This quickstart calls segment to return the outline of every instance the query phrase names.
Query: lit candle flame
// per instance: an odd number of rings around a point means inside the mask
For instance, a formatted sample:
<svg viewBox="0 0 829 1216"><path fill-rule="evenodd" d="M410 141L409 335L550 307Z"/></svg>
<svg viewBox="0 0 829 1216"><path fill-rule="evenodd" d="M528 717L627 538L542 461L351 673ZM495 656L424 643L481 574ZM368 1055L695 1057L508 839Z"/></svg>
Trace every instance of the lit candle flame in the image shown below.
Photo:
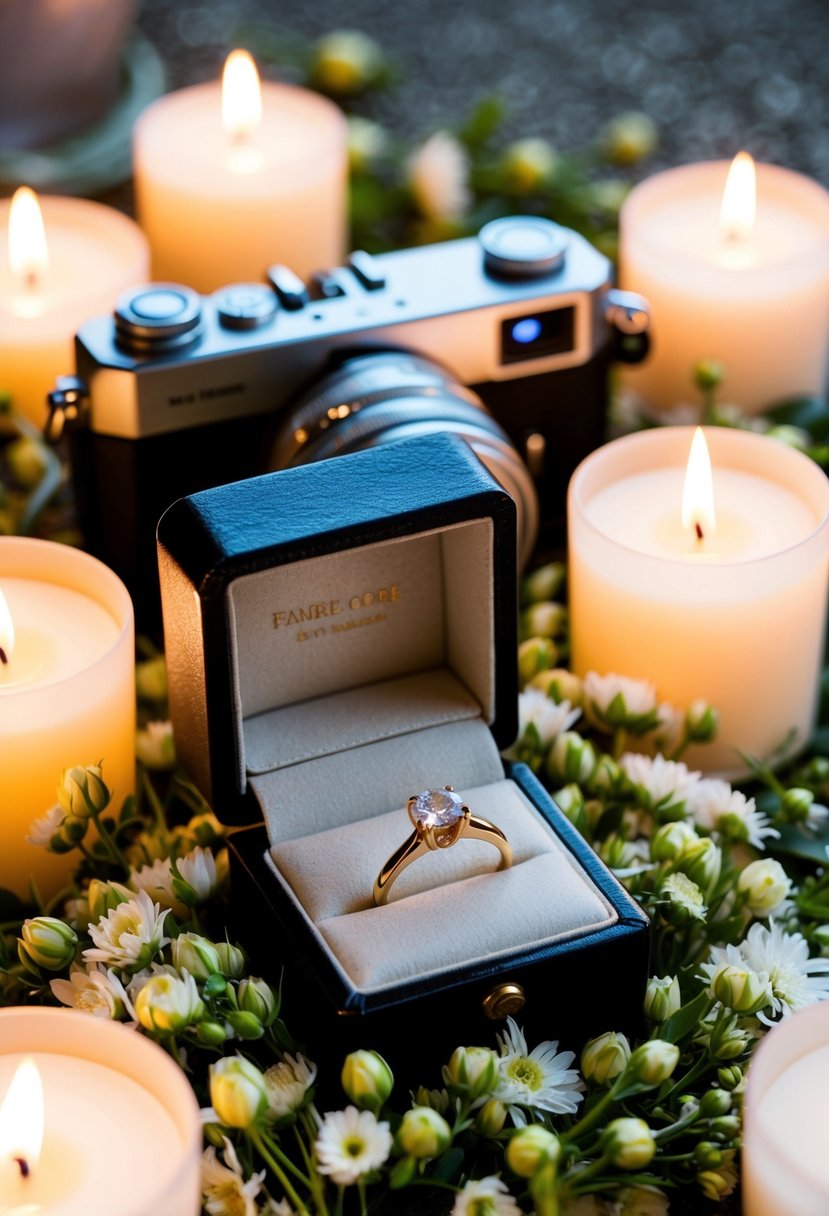
<svg viewBox="0 0 829 1216"><path fill-rule="evenodd" d="M754 161L748 152L740 152L733 160L729 170L723 194L720 216L720 227L727 240L745 240L751 237L754 229L756 206L756 173Z"/></svg>
<svg viewBox="0 0 829 1216"><path fill-rule="evenodd" d="M27 1176L36 1165L40 1157L44 1132L44 1098L42 1081L35 1062L30 1058L23 1058L17 1069L0 1108L0 1160L13 1161L18 1164L22 1176Z"/></svg>
<svg viewBox="0 0 829 1216"><path fill-rule="evenodd" d="M712 469L708 449L702 429L697 427L692 440L683 488L681 513L683 527L693 531L698 542L710 536L716 531L716 523L714 503Z"/></svg>
<svg viewBox="0 0 829 1216"><path fill-rule="evenodd" d="M249 53L243 50L234 50L227 58L224 68L222 82L222 119L224 128L232 142L245 142L259 129L262 116L261 90L259 76L253 60Z"/></svg>
<svg viewBox="0 0 829 1216"><path fill-rule="evenodd" d="M12 199L9 216L8 237L9 260L12 273L25 288L32 289L36 287L48 270L49 263L48 250L40 206L36 195L29 187L22 187L17 190Z"/></svg>
<svg viewBox="0 0 829 1216"><path fill-rule="evenodd" d="M8 605L4 595L0 590L0 666L5 665L10 661L14 648L15 636L14 625Z"/></svg>

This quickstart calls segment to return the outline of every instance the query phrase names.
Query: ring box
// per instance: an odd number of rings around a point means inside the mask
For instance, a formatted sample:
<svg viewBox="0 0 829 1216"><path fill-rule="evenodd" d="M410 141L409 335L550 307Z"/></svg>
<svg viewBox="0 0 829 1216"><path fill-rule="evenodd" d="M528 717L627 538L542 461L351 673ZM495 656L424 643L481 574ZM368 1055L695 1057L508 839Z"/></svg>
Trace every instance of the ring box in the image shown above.
<svg viewBox="0 0 829 1216"><path fill-rule="evenodd" d="M648 960L648 919L572 827L528 769L500 759L517 731L516 524L514 504L460 438L443 435L418 438L197 493L174 504L159 522L158 541L171 712L179 757L224 823L243 829L231 833L232 907L237 934L262 969L287 965L286 1011L314 1043L332 1044L337 1053L369 1045L398 1059L409 1042L422 1079L424 1061L441 1062L459 1044L489 1043L511 1013L533 1041L553 1037L572 1047L604 1029L635 1030L640 1020ZM451 784L474 813L500 826L512 845L514 864L498 873L499 852L488 842L469 840L419 858L394 883L387 906L373 907L372 885L385 861L412 831L404 809L410 794Z"/></svg>

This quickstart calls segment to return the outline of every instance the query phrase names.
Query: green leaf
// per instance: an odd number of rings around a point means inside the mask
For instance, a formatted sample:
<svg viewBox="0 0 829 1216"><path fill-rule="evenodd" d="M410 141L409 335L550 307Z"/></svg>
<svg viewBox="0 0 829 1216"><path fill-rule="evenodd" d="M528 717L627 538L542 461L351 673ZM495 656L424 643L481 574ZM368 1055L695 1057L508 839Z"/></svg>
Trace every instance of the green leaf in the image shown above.
<svg viewBox="0 0 829 1216"><path fill-rule="evenodd" d="M658 1037L671 1043L676 1043L690 1033L698 1024L705 1015L711 1003L710 997L704 989L693 999L682 1007L660 1026Z"/></svg>
<svg viewBox="0 0 829 1216"><path fill-rule="evenodd" d="M776 405L766 413L766 417L774 424L795 426L807 431L816 439L824 439L829 437L829 407L825 401L816 397L799 397L784 401Z"/></svg>
<svg viewBox="0 0 829 1216"><path fill-rule="evenodd" d="M463 1166L464 1158L463 1150L455 1145L439 1160L434 1170L433 1176L442 1181L450 1183L455 1181L459 1176Z"/></svg>
<svg viewBox="0 0 829 1216"><path fill-rule="evenodd" d="M767 842L768 851L776 856L795 857L816 862L825 866L828 860L827 849L829 845L829 820L817 832L806 834L795 825L782 823L777 825L780 833L779 839Z"/></svg>
<svg viewBox="0 0 829 1216"><path fill-rule="evenodd" d="M491 94L479 102L466 122L458 132L458 137L472 153L481 151L492 138L504 120L506 107L503 99L498 94Z"/></svg>

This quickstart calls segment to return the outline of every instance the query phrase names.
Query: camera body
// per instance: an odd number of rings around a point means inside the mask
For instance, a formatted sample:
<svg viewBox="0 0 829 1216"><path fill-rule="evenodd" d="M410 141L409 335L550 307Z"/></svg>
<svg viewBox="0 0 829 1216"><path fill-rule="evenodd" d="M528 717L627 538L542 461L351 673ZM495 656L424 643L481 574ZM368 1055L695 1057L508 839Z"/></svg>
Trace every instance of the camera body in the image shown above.
<svg viewBox="0 0 829 1216"><path fill-rule="evenodd" d="M205 298L175 284L147 284L124 295L114 313L85 324L76 337L77 379L65 377L52 397L53 416L66 415L80 523L91 549L116 570L132 590L141 620L152 623L158 612L154 535L159 516L178 497L265 471L399 438L428 415L436 428L464 430L454 414L473 411L472 428L484 427L486 445L514 446L530 483L526 505L537 490L543 541L562 537L566 485L576 464L603 440L609 365L613 359L639 360L647 348L647 305L638 297L612 289L610 262L578 234L536 217L512 217L487 224L476 237L380 255L352 254L347 265L315 276L309 290L286 267L271 267L266 284L233 284ZM449 395L453 408L434 421L435 401ZM381 403L386 412L381 427L365 425ZM527 519L525 553L534 540L535 521Z"/></svg>

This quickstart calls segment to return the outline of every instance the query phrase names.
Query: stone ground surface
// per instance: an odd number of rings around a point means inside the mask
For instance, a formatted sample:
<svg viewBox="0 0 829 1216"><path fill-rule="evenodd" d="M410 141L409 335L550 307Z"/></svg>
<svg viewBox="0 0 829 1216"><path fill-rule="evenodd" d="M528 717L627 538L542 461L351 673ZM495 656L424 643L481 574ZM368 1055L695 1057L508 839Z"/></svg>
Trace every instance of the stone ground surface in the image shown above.
<svg viewBox="0 0 829 1216"><path fill-rule="evenodd" d="M142 0L141 27L163 52L173 87L215 77L240 25L264 25L312 38L336 28L357 28L381 41L400 71L395 88L371 103L371 113L409 138L459 120L479 97L496 89L508 100L512 133L545 136L564 150L592 143L604 123L621 110L643 109L658 122L663 135L660 152L646 169L700 159L730 157L744 145L754 156L801 170L829 185L829 4L824 0L699 0L687 7L672 0L422 0L314 0L301 6L276 0Z"/></svg>

